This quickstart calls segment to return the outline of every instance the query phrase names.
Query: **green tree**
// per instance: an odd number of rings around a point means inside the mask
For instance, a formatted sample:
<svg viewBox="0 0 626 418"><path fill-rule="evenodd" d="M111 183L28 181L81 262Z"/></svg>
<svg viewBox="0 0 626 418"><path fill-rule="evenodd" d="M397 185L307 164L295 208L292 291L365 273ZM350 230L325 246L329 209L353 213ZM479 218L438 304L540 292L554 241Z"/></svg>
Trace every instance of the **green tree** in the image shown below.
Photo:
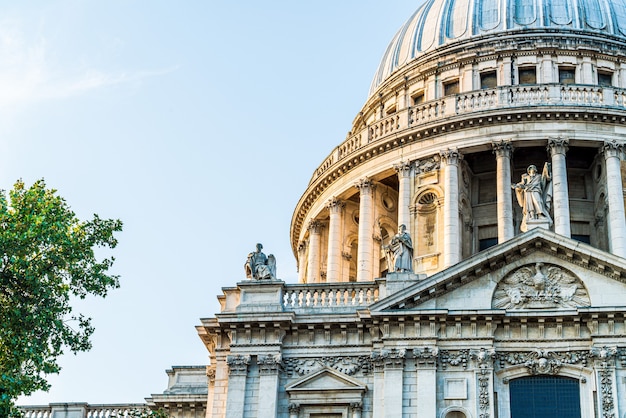
<svg viewBox="0 0 626 418"><path fill-rule="evenodd" d="M51 189L47 189L44 180L39 180L28 189L21 180L17 182L7 196L4 191L0 195L0 418L18 412L13 403L19 395L28 395L37 390L49 390L47 375L60 372L57 358L67 349L74 353L91 349L90 337L94 330L88 317L73 313L71 302L73 297L84 298L88 295L105 297L110 289L119 287L118 276L107 273L115 258L99 257L94 251L99 248L113 248L118 244L114 234L122 229L122 221L100 218L95 214L92 220L82 221L77 218L64 199Z"/></svg>

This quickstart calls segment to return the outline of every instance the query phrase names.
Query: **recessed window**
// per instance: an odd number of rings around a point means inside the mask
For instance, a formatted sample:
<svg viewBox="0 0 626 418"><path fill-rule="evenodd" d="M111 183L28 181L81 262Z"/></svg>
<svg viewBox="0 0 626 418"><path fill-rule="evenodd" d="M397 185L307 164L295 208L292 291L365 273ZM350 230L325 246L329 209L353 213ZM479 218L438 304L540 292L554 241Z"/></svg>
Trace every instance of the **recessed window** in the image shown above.
<svg viewBox="0 0 626 418"><path fill-rule="evenodd" d="M394 104L390 106L386 109L386 113L389 115L392 114L396 112L396 105Z"/></svg>
<svg viewBox="0 0 626 418"><path fill-rule="evenodd" d="M598 74L598 84L599 86L610 87L614 84L612 82L613 78L613 74L611 72L599 71Z"/></svg>
<svg viewBox="0 0 626 418"><path fill-rule="evenodd" d="M444 90L444 95L446 96L456 94L460 93L459 92L459 83L458 79L453 81L449 82L443 84Z"/></svg>
<svg viewBox="0 0 626 418"><path fill-rule="evenodd" d="M590 244L590 237L589 235L573 234L570 236L575 240L583 243Z"/></svg>
<svg viewBox="0 0 626 418"><path fill-rule="evenodd" d="M412 97L413 105L417 105L423 103L424 101L424 95L423 93L419 93L413 96Z"/></svg>
<svg viewBox="0 0 626 418"><path fill-rule="evenodd" d="M497 87L497 79L496 72L494 71L491 71L487 72L480 73L481 89L492 89Z"/></svg>
<svg viewBox="0 0 626 418"><path fill-rule="evenodd" d="M536 84L536 68L534 67L526 67L522 68L519 68L518 72L519 74L519 84L522 85L527 85Z"/></svg>
<svg viewBox="0 0 626 418"><path fill-rule="evenodd" d="M496 237L497 238L492 238L480 239L479 242L479 251L482 251L486 249L494 246L498 244L498 238Z"/></svg>
<svg viewBox="0 0 626 418"><path fill-rule="evenodd" d="M559 67L559 83L562 84L574 84L575 82L575 69L570 67Z"/></svg>

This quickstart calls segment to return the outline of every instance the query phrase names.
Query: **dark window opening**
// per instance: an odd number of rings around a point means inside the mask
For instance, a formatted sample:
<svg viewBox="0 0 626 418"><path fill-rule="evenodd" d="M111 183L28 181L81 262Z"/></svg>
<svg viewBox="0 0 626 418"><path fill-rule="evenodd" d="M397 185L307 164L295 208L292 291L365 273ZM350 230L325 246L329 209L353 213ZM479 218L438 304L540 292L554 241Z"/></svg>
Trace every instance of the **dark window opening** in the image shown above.
<svg viewBox="0 0 626 418"><path fill-rule="evenodd" d="M613 76L613 74L609 72L598 72L598 85L601 86L606 87L610 87L614 84L612 82Z"/></svg>
<svg viewBox="0 0 626 418"><path fill-rule="evenodd" d="M413 104L416 105L420 104L424 102L424 94L422 93L415 96L413 96Z"/></svg>
<svg viewBox="0 0 626 418"><path fill-rule="evenodd" d="M562 84L574 84L575 82L575 70L576 69L567 67L568 68L559 67L559 83Z"/></svg>
<svg viewBox="0 0 626 418"><path fill-rule="evenodd" d="M481 89L492 89L497 87L497 79L496 72L494 71L490 71L488 72L480 73Z"/></svg>
<svg viewBox="0 0 626 418"><path fill-rule="evenodd" d="M590 236L588 235L579 235L573 234L572 233L571 238L577 241L582 242L588 244L590 244Z"/></svg>
<svg viewBox="0 0 626 418"><path fill-rule="evenodd" d="M511 418L581 418L581 413L579 381L571 378L552 376L533 376L510 380L510 398Z"/></svg>
<svg viewBox="0 0 626 418"><path fill-rule="evenodd" d="M444 95L447 96L460 93L459 92L459 84L458 80L454 80L456 81L449 82L444 84Z"/></svg>
<svg viewBox="0 0 626 418"><path fill-rule="evenodd" d="M498 244L498 238L487 238L485 239L480 239L479 242L479 251L482 251L486 249L494 246Z"/></svg>
<svg viewBox="0 0 626 418"><path fill-rule="evenodd" d="M536 68L532 67L533 68L519 68L518 72L519 74L519 84L522 85L527 85L536 84L537 80L536 79Z"/></svg>

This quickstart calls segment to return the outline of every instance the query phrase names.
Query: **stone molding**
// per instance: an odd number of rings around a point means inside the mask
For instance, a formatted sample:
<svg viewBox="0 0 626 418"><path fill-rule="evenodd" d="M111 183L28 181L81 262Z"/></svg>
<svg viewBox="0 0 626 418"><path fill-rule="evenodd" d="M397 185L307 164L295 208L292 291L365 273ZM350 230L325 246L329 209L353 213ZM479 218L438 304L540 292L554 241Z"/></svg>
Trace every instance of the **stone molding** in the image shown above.
<svg viewBox="0 0 626 418"><path fill-rule="evenodd" d="M581 350L561 352L537 349L533 351L519 352L503 352L497 353L498 364L501 369L511 366L523 365L527 370L530 375L546 374L551 375L558 375L561 368L565 365L581 365L583 368L587 366L590 355L590 351Z"/></svg>

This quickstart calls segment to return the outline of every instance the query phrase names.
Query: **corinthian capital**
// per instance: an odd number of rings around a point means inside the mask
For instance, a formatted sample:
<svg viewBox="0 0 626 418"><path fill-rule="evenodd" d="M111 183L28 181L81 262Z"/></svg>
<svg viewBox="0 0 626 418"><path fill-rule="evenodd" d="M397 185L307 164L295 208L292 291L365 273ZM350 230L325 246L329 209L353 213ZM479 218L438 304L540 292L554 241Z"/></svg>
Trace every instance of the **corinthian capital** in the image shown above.
<svg viewBox="0 0 626 418"><path fill-rule="evenodd" d="M548 150L551 156L561 154L565 155L568 150L569 142L568 138L558 137L552 137L548 139L547 151Z"/></svg>
<svg viewBox="0 0 626 418"><path fill-rule="evenodd" d="M363 194L371 194L375 188L375 185L373 181L367 177L361 179L354 184L357 189L359 189L360 193Z"/></svg>
<svg viewBox="0 0 626 418"><path fill-rule="evenodd" d="M308 225L307 228L310 232L314 234L318 234L321 232L323 225L320 221L315 220L311 220Z"/></svg>
<svg viewBox="0 0 626 418"><path fill-rule="evenodd" d="M503 140L501 141L496 141L492 142L492 149L494 154L498 157L511 157L513 149L510 140Z"/></svg>
<svg viewBox="0 0 626 418"><path fill-rule="evenodd" d="M449 150L442 151L441 150L439 154L442 160L448 165L457 165L463 158L462 154L457 151L459 150L455 149L447 149Z"/></svg>
<svg viewBox="0 0 626 418"><path fill-rule="evenodd" d="M341 200L340 200L335 197L332 198L328 200L326 207L330 210L331 213L338 213L345 207L345 203Z"/></svg>
<svg viewBox="0 0 626 418"><path fill-rule="evenodd" d="M398 174L399 178L405 178L410 176L410 172L412 167L412 164L407 161L401 161L398 163L393 165L393 167Z"/></svg>
<svg viewBox="0 0 626 418"><path fill-rule="evenodd" d="M616 157L620 158L624 148L624 144L618 142L614 140L612 141L605 141L602 147L602 151L604 154L605 159L611 157Z"/></svg>

